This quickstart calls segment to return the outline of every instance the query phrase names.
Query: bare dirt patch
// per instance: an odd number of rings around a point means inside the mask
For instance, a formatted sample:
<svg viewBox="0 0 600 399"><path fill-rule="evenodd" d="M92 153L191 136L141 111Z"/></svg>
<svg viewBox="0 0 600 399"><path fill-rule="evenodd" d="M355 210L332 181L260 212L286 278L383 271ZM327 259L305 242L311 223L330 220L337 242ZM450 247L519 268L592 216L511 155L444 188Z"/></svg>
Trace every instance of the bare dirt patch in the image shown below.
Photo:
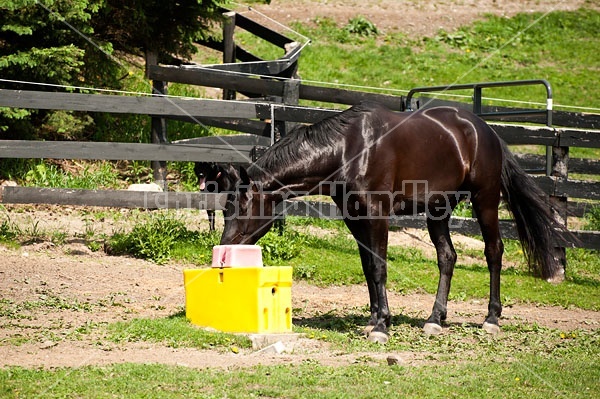
<svg viewBox="0 0 600 399"><path fill-rule="evenodd" d="M515 1L511 0L485 0L429 1L424 2L416 1L374 0L370 1L312 0L274 0L268 5L253 5L254 9L281 23L286 24L293 22L314 23L315 19L327 17L335 21L340 26L346 25L351 18L362 16L374 23L383 33L400 32L410 37L432 37L441 29L449 31L483 18L488 14L509 17L518 13L539 12L548 12L557 10L575 10L583 6L592 7L589 2L578 0L565 1L557 0L540 1L536 0ZM248 13L249 17L256 18L256 13Z"/></svg>

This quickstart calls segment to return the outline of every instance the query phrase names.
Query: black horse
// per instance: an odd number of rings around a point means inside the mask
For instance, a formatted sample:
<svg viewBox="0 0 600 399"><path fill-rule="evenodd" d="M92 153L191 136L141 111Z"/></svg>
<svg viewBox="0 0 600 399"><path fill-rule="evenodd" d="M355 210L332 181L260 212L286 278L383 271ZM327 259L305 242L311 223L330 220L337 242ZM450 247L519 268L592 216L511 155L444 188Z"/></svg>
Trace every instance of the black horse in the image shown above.
<svg viewBox="0 0 600 399"><path fill-rule="evenodd" d="M194 171L197 177L200 191L212 193L228 192L233 190L237 181L239 180L239 175L234 167L230 163L226 167L215 163L203 162L196 162L194 166ZM210 232L215 230L215 210L207 210Z"/></svg>
<svg viewBox="0 0 600 399"><path fill-rule="evenodd" d="M387 343L391 317L386 296L388 227L390 215L425 213L430 237L436 249L439 272L439 284L433 309L424 326L425 333L438 334L447 314L447 300L457 255L450 238L449 222L452 211L459 201L467 198L472 202L485 244L485 255L490 275L490 293L488 313L482 328L491 333L499 332L498 320L501 315L500 280L503 246L499 229L498 208L502 194L513 215L527 260L544 279L557 278L565 272L556 259L554 247L567 230L553 219L542 192L531 178L519 166L505 144L487 123L469 111L451 107L441 107L403 113L393 112L378 104L362 103L341 113L309 126L300 126L276 143L255 163L246 170L240 169L240 180L235 191L229 195L225 213L225 227L220 244L253 244L270 229L273 219L271 215L274 206L286 199L303 195L322 194L330 195L341 211L343 219L357 242L363 270L368 286L371 316L365 331L371 341Z"/></svg>

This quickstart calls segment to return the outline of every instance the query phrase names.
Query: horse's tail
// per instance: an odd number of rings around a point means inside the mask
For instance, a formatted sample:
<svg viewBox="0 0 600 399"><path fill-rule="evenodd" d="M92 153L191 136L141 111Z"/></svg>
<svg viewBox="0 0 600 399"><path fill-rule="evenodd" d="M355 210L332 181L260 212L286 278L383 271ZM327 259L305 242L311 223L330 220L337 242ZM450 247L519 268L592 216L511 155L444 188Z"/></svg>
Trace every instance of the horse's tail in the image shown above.
<svg viewBox="0 0 600 399"><path fill-rule="evenodd" d="M535 274L545 279L560 278L564 272L564 265L554 256L557 252L553 249L562 241L562 237L570 234L567 229L554 218L543 192L536 183L519 165L505 143L501 141L503 156L503 162L501 179L502 193L515 221L519 238L528 264Z"/></svg>

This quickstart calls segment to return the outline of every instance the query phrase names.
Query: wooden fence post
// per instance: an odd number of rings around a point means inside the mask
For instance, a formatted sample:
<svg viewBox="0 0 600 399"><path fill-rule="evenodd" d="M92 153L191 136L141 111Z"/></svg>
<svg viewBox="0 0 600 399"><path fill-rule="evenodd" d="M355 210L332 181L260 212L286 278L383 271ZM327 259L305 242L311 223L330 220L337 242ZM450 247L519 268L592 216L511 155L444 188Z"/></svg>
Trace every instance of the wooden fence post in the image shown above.
<svg viewBox="0 0 600 399"><path fill-rule="evenodd" d="M236 63L236 51L235 53L236 46L234 38L235 24L235 12L227 12L223 14L225 18L223 25L223 63ZM236 91L228 89L223 89L223 100L234 100L236 97Z"/></svg>
<svg viewBox="0 0 600 399"><path fill-rule="evenodd" d="M286 105L299 105L300 79L289 79L284 81L283 90L283 94L281 102ZM285 136L296 124L295 122L279 121L275 120L275 129L278 134L279 138Z"/></svg>
<svg viewBox="0 0 600 399"><path fill-rule="evenodd" d="M160 144L168 142L167 133L167 121L165 118L155 117L151 117L151 140L153 144ZM151 161L151 165L153 172L153 179L155 183L162 187L165 192L168 188L166 179L167 173L167 161ZM152 83L152 94L167 94L167 82L154 80ZM146 53L146 71L148 71L150 65L158 65L158 55L155 51L148 50Z"/></svg>
<svg viewBox="0 0 600 399"><path fill-rule="evenodd" d="M555 178L566 181L568 177L569 147L566 147L558 145L552 146L552 163L550 175ZM554 195L550 195L549 200L555 219L561 224L567 226L568 220L567 197L562 193L558 193L554 189ZM564 280L564 274L566 271L566 251L565 247L555 247L553 255L556 261L561 265L563 273L553 277L549 280L557 282Z"/></svg>

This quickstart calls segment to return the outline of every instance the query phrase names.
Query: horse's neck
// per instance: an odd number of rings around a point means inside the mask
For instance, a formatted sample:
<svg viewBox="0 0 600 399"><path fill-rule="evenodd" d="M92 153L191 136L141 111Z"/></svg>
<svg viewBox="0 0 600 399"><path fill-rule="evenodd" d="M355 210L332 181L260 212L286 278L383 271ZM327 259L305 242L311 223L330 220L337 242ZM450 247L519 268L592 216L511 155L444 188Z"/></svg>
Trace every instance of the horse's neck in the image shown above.
<svg viewBox="0 0 600 399"><path fill-rule="evenodd" d="M286 198L290 198L308 195L320 194L320 183L326 181L332 181L337 174L336 169L329 166L330 162L325 162L321 160L307 160L307 163L303 165L290 165L280 168L275 167L268 171L263 171L259 179L262 183L263 190L277 193ZM328 195L328 192L323 193Z"/></svg>
<svg viewBox="0 0 600 399"><path fill-rule="evenodd" d="M319 184L324 181L331 181L337 178L340 161L339 141L326 136L322 127L314 131L306 127L300 127L283 138L267 151L249 170L250 177L262 183L264 190L278 193L282 193L286 196L299 196L312 194L318 190ZM328 129L326 134L335 134Z"/></svg>

